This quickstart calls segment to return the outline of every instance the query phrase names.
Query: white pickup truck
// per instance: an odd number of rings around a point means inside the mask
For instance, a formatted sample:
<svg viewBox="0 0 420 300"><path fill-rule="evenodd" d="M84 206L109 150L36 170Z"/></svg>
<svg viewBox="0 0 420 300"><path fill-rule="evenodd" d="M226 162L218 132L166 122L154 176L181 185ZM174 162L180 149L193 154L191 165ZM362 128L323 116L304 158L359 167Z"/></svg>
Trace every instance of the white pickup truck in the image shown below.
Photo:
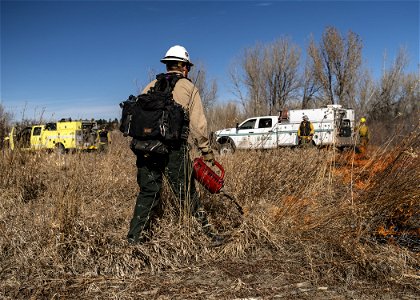
<svg viewBox="0 0 420 300"><path fill-rule="evenodd" d="M313 144L318 147L333 145L340 149L354 145L353 133L354 131L354 109L343 109L341 105L328 105L326 108L283 111L277 116L267 116L255 117L247 119L233 128L224 129L213 132L221 154L233 153L236 149L271 149L281 147L293 147L298 145L298 141L297 132L304 115L308 116L310 122L314 125L315 133L312 140Z"/></svg>

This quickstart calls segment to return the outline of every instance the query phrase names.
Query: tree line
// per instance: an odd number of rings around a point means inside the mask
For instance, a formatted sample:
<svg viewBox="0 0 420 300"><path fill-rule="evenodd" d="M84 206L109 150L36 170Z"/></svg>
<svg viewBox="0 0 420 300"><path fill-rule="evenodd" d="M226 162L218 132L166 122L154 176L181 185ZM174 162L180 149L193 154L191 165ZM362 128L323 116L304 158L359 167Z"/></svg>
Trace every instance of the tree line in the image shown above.
<svg viewBox="0 0 420 300"><path fill-rule="evenodd" d="M349 31L343 35L334 27L326 27L318 43L311 35L303 60L302 50L289 38L283 36L271 43L263 44L259 43L243 50L233 62L228 72L231 85L231 91L236 101L217 102L218 85L216 80L209 79L204 64L199 61L191 71L190 77L199 90L208 119L210 131L232 126L246 117L252 116L276 114L283 109L318 108L330 104L340 104L348 108L354 108L358 117L365 116L371 122L377 124L384 137L398 125L399 130L410 131L417 125L420 105L420 74L408 73L405 70L409 64L408 54L404 48L400 48L398 54L389 66L383 68L380 78L375 80L372 74L363 64L362 50L363 46L362 40L356 33ZM4 136L10 123L11 115L0 106L0 136ZM118 119L108 121L100 119L97 124L115 129L118 125Z"/></svg>
<svg viewBox="0 0 420 300"><path fill-rule="evenodd" d="M296 109L318 108L330 104L338 104L355 109L357 117L366 116L371 123L379 124L390 132L395 124L404 123L405 131L410 130L418 121L420 97L420 74L409 73L405 71L410 62L405 48L400 48L396 57L389 66L383 68L380 78L376 81L368 69L363 64L362 50L363 44L360 36L350 30L344 35L334 27L326 27L319 42L311 36L306 49L305 59L303 59L302 50L287 37L282 37L271 43L263 44L259 43L244 50L234 62L228 72L232 86L232 91L238 101L220 104L214 102L217 92L217 84L208 85L200 83L204 78L198 78L200 92L204 97L203 101L210 119L210 126L219 126L230 127L241 118L252 116L276 114L285 108Z"/></svg>

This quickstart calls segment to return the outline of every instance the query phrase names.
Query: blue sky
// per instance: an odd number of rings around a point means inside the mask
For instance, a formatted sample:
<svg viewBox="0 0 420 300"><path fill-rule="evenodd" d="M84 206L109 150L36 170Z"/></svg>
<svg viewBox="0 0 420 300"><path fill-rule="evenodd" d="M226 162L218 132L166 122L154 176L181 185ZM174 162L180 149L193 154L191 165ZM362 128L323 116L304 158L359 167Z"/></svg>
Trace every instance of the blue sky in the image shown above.
<svg viewBox="0 0 420 300"><path fill-rule="evenodd" d="M28 118L52 120L65 117L80 118L120 118L120 110L118 104L130 94L136 93L148 82L150 70L163 71L165 66L159 62L169 47L178 44L185 46L189 52L193 62L200 62L205 66L208 79L218 80L218 102L234 100L228 75L228 70L233 61L245 48L253 46L257 43L270 43L281 37L288 37L304 51L311 33L318 42L326 26L335 26L344 36L349 29L359 35L364 45L363 52L364 64L375 76L379 76L384 65L384 51L388 55L385 64L390 64L401 46L406 47L410 58L409 72L418 72L419 60L419 1L88 1L1 1L1 70L0 103L19 120L24 116Z"/></svg>

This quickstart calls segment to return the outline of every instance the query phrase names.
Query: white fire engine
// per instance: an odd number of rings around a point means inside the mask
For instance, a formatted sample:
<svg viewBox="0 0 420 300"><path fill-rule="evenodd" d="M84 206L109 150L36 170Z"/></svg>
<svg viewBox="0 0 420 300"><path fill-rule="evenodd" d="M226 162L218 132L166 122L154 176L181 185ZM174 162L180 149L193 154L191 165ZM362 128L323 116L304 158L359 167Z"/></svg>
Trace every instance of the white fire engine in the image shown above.
<svg viewBox="0 0 420 300"><path fill-rule="evenodd" d="M300 124L304 115L308 116L309 120L314 125L315 133L312 140L312 144L319 147L332 145L341 148L349 147L354 145L353 134L355 123L353 109L346 109L339 105L328 105L327 107L318 109L284 110L277 116L267 116L255 117L247 119L233 128L219 130L214 133L221 154L231 153L238 149L269 149L281 147L290 147L297 146L299 142L297 134Z"/></svg>

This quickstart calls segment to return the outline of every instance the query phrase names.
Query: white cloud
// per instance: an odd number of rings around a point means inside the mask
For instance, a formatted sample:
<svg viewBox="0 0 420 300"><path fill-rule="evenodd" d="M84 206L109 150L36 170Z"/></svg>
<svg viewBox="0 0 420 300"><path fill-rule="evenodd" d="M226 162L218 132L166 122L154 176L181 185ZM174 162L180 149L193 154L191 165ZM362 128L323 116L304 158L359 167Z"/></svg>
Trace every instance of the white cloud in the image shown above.
<svg viewBox="0 0 420 300"><path fill-rule="evenodd" d="M270 6L273 4L270 2L260 2L256 4L256 6L265 7Z"/></svg>

